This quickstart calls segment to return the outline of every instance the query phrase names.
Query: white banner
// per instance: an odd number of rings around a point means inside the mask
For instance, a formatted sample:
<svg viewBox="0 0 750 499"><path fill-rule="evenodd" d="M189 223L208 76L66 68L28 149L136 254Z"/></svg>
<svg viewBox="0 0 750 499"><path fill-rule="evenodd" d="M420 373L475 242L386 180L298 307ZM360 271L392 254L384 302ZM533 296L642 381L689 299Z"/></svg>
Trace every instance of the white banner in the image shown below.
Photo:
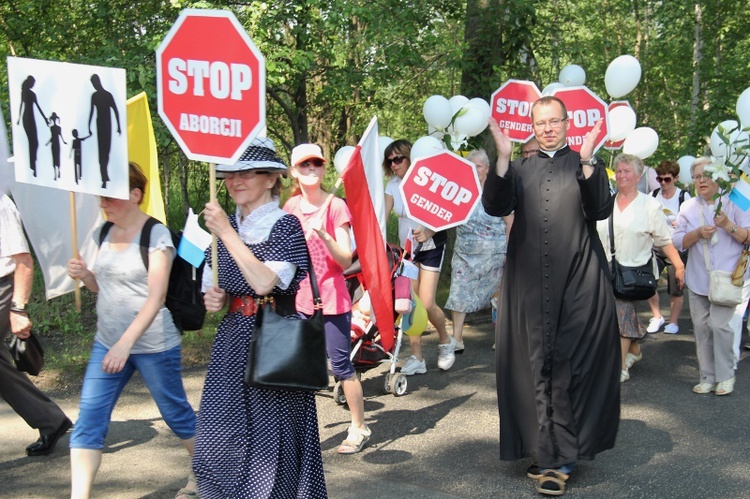
<svg viewBox="0 0 750 499"><path fill-rule="evenodd" d="M127 199L129 192L125 70L121 69L12 57L8 57L8 75L12 129L17 181L36 185L123 199Z"/></svg>

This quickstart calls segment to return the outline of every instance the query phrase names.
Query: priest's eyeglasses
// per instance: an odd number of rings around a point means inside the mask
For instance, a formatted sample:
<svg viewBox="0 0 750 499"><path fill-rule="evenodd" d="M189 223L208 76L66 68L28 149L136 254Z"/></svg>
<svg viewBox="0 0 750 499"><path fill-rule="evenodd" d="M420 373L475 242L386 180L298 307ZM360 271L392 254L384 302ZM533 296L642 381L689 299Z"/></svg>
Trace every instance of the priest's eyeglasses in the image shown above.
<svg viewBox="0 0 750 499"><path fill-rule="evenodd" d="M547 121L539 121L533 123L533 127L539 130L547 129L548 124L551 129L557 129L561 128L564 122L567 121L567 118L555 118Z"/></svg>

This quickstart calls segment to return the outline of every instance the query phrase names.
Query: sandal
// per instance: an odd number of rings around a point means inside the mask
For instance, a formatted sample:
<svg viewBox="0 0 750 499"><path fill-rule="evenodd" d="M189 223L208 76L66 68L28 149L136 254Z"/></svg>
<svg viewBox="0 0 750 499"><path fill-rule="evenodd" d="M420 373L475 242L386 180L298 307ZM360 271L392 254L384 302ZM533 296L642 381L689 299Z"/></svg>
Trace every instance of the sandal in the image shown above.
<svg viewBox="0 0 750 499"><path fill-rule="evenodd" d="M569 477L569 475L556 470L547 470L538 480L536 487L537 492L544 495L559 496L564 495L565 491L566 482Z"/></svg>
<svg viewBox="0 0 750 499"><path fill-rule="evenodd" d="M199 499L198 491L184 488L178 490L175 496L175 499Z"/></svg>
<svg viewBox="0 0 750 499"><path fill-rule="evenodd" d="M188 483L186 487L179 489L175 496L175 499L199 499L199 495L197 489L197 482L194 473L190 471L188 479ZM192 481L192 485L196 487L196 490L188 489L187 486L191 485Z"/></svg>
<svg viewBox="0 0 750 499"><path fill-rule="evenodd" d="M535 464L531 464L526 470L526 476L534 480L537 480L542 477L546 470L542 469L542 468Z"/></svg>
<svg viewBox="0 0 750 499"><path fill-rule="evenodd" d="M371 430L367 427L364 429L350 427L346 438L337 449L338 454L352 454L360 452L366 443L371 437Z"/></svg>

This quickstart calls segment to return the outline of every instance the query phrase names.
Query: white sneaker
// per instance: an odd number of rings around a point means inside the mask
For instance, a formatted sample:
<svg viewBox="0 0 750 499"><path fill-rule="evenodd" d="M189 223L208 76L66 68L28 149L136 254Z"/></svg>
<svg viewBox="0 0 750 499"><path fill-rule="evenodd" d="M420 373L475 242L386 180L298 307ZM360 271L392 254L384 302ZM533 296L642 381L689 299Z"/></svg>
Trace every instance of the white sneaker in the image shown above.
<svg viewBox="0 0 750 499"><path fill-rule="evenodd" d="M464 346L464 342L462 341L456 343L454 351L455 354L461 354L463 353L465 348Z"/></svg>
<svg viewBox="0 0 750 499"><path fill-rule="evenodd" d="M439 369L444 370L449 370L453 365L455 361L455 354L456 340L451 336L449 343L445 344L439 344L438 346L439 350L438 361L437 361Z"/></svg>
<svg viewBox="0 0 750 499"><path fill-rule="evenodd" d="M671 334L677 334L679 331L679 327L677 324L669 323L664 328L664 333Z"/></svg>
<svg viewBox="0 0 750 499"><path fill-rule="evenodd" d="M408 376L416 374L425 374L427 370L425 360L419 361L416 356L412 355L407 360L402 367L400 372L403 374Z"/></svg>
<svg viewBox="0 0 750 499"><path fill-rule="evenodd" d="M620 383L624 382L630 379L629 370L627 369L623 369L625 370L621 370Z"/></svg>
<svg viewBox="0 0 750 499"><path fill-rule="evenodd" d="M647 333L655 333L659 331L663 325L664 325L665 321L664 317L658 317L660 318L652 317L649 322L647 329Z"/></svg>
<svg viewBox="0 0 750 499"><path fill-rule="evenodd" d="M636 355L629 352L627 353L626 354L625 363L626 367L628 370L637 362L641 360L643 355L641 351L638 355Z"/></svg>

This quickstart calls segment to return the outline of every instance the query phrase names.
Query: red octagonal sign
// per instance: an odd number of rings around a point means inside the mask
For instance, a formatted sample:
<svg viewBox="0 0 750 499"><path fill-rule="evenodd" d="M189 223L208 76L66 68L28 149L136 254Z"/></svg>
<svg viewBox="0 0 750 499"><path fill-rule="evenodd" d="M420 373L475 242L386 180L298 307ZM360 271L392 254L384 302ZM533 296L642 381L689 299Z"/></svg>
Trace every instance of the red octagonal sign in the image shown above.
<svg viewBox="0 0 750 499"><path fill-rule="evenodd" d="M607 104L588 88L584 86L577 87L565 87L554 90L552 94L563 101L567 109L569 121L569 128L567 134L567 139L569 147L579 153L583 138L594 126L599 119L603 119L602 128L593 152L596 152L606 142L609 128L608 121Z"/></svg>
<svg viewBox="0 0 750 499"><path fill-rule="evenodd" d="M412 165L399 186L408 216L435 231L443 230L463 223L468 220L475 206L480 200L480 184L473 164L449 151L443 151L436 154L418 159Z"/></svg>
<svg viewBox="0 0 750 499"><path fill-rule="evenodd" d="M534 136L531 119L531 105L541 97L541 93L535 83L528 81L509 79L491 95L491 116L497 121L500 128L508 131L510 140L524 143Z"/></svg>
<svg viewBox="0 0 750 499"><path fill-rule="evenodd" d="M156 51L158 104L159 114L189 159L214 163L235 163L255 136L265 127L265 60L235 16L230 11L214 10L186 9L181 14Z"/></svg>

